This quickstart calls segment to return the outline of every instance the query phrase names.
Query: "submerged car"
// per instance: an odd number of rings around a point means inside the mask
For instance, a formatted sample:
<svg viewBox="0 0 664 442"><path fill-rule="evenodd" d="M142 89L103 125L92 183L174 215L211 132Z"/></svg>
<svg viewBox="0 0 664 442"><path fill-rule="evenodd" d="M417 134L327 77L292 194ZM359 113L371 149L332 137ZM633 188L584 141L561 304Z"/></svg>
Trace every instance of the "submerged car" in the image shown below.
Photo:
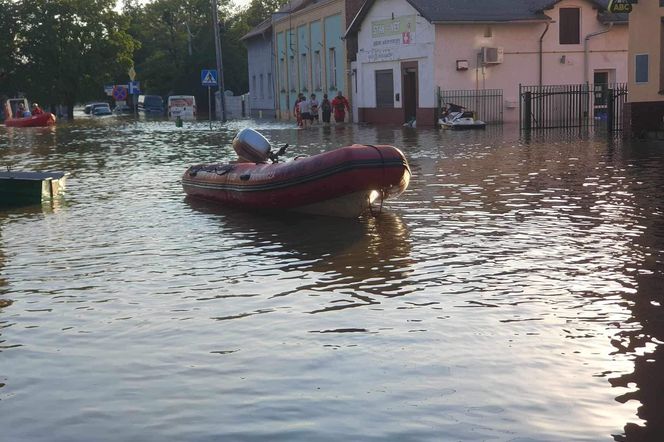
<svg viewBox="0 0 664 442"><path fill-rule="evenodd" d="M98 103L92 108L90 112L92 116L99 116L112 115L112 112L109 105L106 103Z"/></svg>
<svg viewBox="0 0 664 442"><path fill-rule="evenodd" d="M125 104L121 104L116 106L113 110L113 114L118 115L128 115L133 113L133 109L128 105Z"/></svg>

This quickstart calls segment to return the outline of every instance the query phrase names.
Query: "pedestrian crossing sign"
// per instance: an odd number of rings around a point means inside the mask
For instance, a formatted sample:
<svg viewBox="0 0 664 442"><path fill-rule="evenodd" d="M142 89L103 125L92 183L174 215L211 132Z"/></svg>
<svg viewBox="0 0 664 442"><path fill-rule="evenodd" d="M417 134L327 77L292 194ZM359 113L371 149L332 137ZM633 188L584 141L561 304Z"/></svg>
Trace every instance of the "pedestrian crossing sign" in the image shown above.
<svg viewBox="0 0 664 442"><path fill-rule="evenodd" d="M217 86L217 71L215 70L207 70L203 69L205 70L201 70L201 82L202 86Z"/></svg>

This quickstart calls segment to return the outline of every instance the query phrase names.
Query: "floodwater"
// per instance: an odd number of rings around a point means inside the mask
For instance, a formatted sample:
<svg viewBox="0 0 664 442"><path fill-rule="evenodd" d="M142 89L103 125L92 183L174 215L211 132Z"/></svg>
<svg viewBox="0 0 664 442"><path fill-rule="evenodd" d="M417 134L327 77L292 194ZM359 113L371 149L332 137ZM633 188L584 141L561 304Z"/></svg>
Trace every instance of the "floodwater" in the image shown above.
<svg viewBox="0 0 664 442"><path fill-rule="evenodd" d="M40 207L0 210L0 438L4 441L437 441L460 440L535 441L664 440L664 294L664 144L653 142L623 143L585 134L550 132L524 140L514 128L488 128L486 132L462 133L354 126L295 130L283 123L240 121L210 130L207 122L176 124L111 118L62 124L53 129L0 129L0 166L28 170L64 170L71 173L65 198ZM352 143L393 144L403 149L414 172L410 187L399 199L387 201L380 215L352 220L305 216L272 217L224 209L185 199L179 180L188 164L234 159L229 140L244 126L258 127L275 145L291 144L287 156L309 155Z"/></svg>

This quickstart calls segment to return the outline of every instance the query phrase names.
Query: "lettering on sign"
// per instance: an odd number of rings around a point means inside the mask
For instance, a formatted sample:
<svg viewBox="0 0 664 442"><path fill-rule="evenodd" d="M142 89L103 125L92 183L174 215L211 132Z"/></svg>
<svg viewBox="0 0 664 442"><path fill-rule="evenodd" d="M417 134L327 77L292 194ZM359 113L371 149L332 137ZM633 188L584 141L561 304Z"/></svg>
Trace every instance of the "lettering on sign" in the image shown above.
<svg viewBox="0 0 664 442"><path fill-rule="evenodd" d="M416 15L409 15L407 16L396 17L393 19L389 19L374 21L372 23L372 32L373 46L376 47L394 45L392 46L412 44L415 40L416 20Z"/></svg>
<svg viewBox="0 0 664 442"><path fill-rule="evenodd" d="M369 62L390 61L395 60L396 56L393 48L381 48L377 49L375 48L368 51L367 56Z"/></svg>
<svg viewBox="0 0 664 442"><path fill-rule="evenodd" d="M611 0L608 5L607 10L612 13L630 13L632 10L632 5L629 0Z"/></svg>

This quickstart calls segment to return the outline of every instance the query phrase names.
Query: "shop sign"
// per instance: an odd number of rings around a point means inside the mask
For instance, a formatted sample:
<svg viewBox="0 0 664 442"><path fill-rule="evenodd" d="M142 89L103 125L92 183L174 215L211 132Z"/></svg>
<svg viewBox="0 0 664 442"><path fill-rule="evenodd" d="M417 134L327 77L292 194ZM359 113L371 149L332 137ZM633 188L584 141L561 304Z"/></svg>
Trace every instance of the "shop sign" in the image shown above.
<svg viewBox="0 0 664 442"><path fill-rule="evenodd" d="M611 0L608 5L607 10L611 13L630 13L632 10L632 5L629 0Z"/></svg>
<svg viewBox="0 0 664 442"><path fill-rule="evenodd" d="M374 48L389 46L394 46L404 44L412 44L414 40L416 28L416 15L408 15L385 20L372 21L372 36Z"/></svg>

